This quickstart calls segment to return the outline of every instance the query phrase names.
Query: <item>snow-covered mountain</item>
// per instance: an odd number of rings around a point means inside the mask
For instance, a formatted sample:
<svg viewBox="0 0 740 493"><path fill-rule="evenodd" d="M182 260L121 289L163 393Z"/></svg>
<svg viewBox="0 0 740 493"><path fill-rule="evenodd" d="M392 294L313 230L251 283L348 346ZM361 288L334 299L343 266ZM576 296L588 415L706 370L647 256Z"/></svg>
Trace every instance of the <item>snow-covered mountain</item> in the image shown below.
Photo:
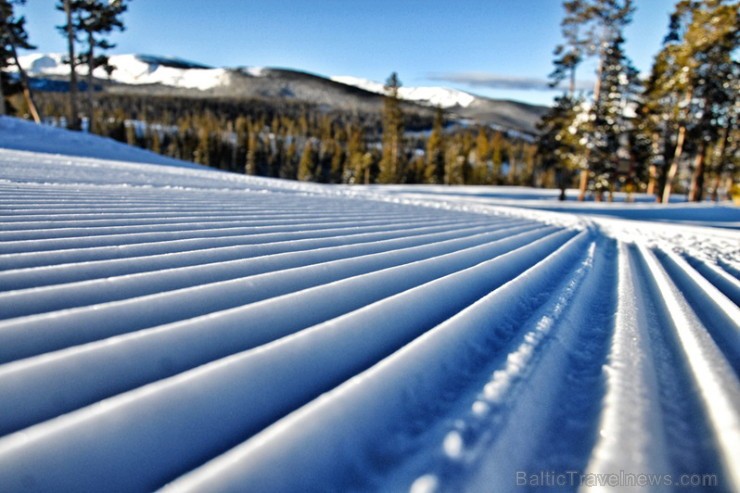
<svg viewBox="0 0 740 493"><path fill-rule="evenodd" d="M109 80L124 84L140 85L145 84L160 84L168 86L191 89L207 90L221 85L228 84L228 70L221 68L211 68L206 66L172 57L162 57L145 55L124 54L110 56L110 62L115 68ZM31 77L54 76L69 76L69 65L63 62L63 54L32 54L20 57L21 64ZM108 75L102 67L95 70L93 74L97 79L108 80ZM78 66L79 74L87 75L87 65Z"/></svg>
<svg viewBox="0 0 740 493"><path fill-rule="evenodd" d="M110 80L123 84L139 85L144 84L159 84L180 88L206 90L230 84L230 69L214 68L173 57L167 57L148 55L122 54L110 56L110 63L116 68L111 75ZM469 106L477 97L462 91L441 87L402 87L400 91L401 98L410 101L447 108ZM21 64L32 77L51 76L67 76L69 72L69 65L65 63L63 54L33 54L20 57ZM384 84L352 76L332 76L330 80L378 94L384 94ZM264 67L243 67L239 71L243 74L259 77L267 75ZM108 75L103 68L97 68L93 75L99 79L108 79ZM79 73L83 75L87 74L87 66L79 66Z"/></svg>
<svg viewBox="0 0 740 493"><path fill-rule="evenodd" d="M416 87L408 87L402 86L399 90L399 96L403 99L445 108L464 107L470 106L475 100L476 96L459 90L440 87L430 87L426 86ZM350 76L334 76L330 79L341 83L354 86L374 93L385 94L384 84L366 79Z"/></svg>
<svg viewBox="0 0 740 493"><path fill-rule="evenodd" d="M117 85L116 90L167 93L188 91L203 95L284 100L289 99L341 110L378 112L382 109L383 84L351 76L325 77L296 70L264 67L215 68L173 57L125 54L111 55L110 62L117 69L109 76L101 67L93 73L99 81L109 81ZM439 87L404 87L400 91L400 96L418 112L430 112L432 107L440 106L449 110L449 116L511 130L532 134L536 133L536 124L546 108L510 101L490 99L454 89ZM56 83L67 78L70 70L60 54L32 54L21 57L21 64L35 80L55 79ZM79 74L86 75L86 66L79 66Z"/></svg>

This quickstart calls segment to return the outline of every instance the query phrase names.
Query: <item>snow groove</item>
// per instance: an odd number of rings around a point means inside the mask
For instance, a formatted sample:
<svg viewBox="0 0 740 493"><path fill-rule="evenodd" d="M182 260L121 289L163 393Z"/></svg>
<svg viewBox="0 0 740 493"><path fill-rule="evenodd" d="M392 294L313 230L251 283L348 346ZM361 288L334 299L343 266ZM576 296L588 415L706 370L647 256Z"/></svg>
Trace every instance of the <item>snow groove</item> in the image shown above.
<svg viewBox="0 0 740 493"><path fill-rule="evenodd" d="M588 243L586 234L582 233L544 261L425 334L385 360L239 446L166 488L172 491L232 491L238 484L250 490L264 490L271 485L282 491L316 491L341 490L344 481L351 484L354 478L343 476L342 472L351 469L354 461L368 461L361 455L370 448L382 448L386 435L401 423L408 422L409 414L424 406L430 406L440 396L436 390L446 385L463 371L459 365L470 366L480 345L492 344L489 339L497 337L495 317L503 306L509 306L548 282L550 276L560 274L576 260ZM280 474L284 467L314 471L311 478ZM326 445L326 454L312 454L309 444L320 441ZM387 382L402 379L405 385L388 386ZM267 463L280 464L280 467L264 468ZM400 457L389 457L386 462L391 463ZM354 445L347 443L350 434Z"/></svg>
<svg viewBox="0 0 740 493"><path fill-rule="evenodd" d="M0 255L0 268L17 269L72 263L87 262L135 257L142 257L199 250L209 250L217 247L248 245L253 246L307 240L328 240L378 232L405 231L419 225L406 223L397 225L384 225L359 227L335 228L287 232L280 232L188 239L179 239L163 242L109 246L80 249L73 249Z"/></svg>
<svg viewBox="0 0 740 493"><path fill-rule="evenodd" d="M217 263L211 262L205 265L187 266L119 276L110 276L103 279L63 284L59 286L12 291L7 293L4 300L0 300L0 318L11 318L38 313L39 304L50 311L121 300L193 286L223 281L337 260L385 252L390 252L412 247L443 242L463 236L490 231L491 226L464 229L456 231L394 239L380 239L375 242L349 246L327 247L299 253L293 252L245 259L225 260ZM495 229L497 235L518 233L516 228Z"/></svg>
<svg viewBox="0 0 740 493"><path fill-rule="evenodd" d="M740 305L740 281L738 279L719 267L696 257L686 256L684 260L716 287L721 292L737 305Z"/></svg>
<svg viewBox="0 0 740 493"><path fill-rule="evenodd" d="M669 472L664 436L654 432L663 428L659 403L649 397L658 394L653 360L649 352L648 322L646 318L645 296L640 290L634 250L622 244L620 248L618 265L620 293L618 298L614 331L606 369L606 393L599 427L601 436L595 445L586 471L591 474L605 474L611 471L642 471L646 474L665 474Z"/></svg>
<svg viewBox="0 0 740 493"><path fill-rule="evenodd" d="M663 267L670 277L672 281L684 294L693 311L698 317L714 339L718 347L724 354L728 362L733 368L736 374L740 375L740 311L740 307L698 273L682 258L669 252L655 251Z"/></svg>
<svg viewBox="0 0 740 493"><path fill-rule="evenodd" d="M647 267L652 275L650 279L661 296L659 300L673 330L697 393L697 398L705 414L708 426L715 442L719 458L723 468L722 473L727 483L727 488L735 491L740 490L740 470L736 467L740 462L740 451L737 446L740 441L740 381L731 366L678 289L670 280L659 264L653 253L643 248L641 253Z"/></svg>
<svg viewBox="0 0 740 493"><path fill-rule="evenodd" d="M346 285L353 288L366 287L344 303L337 303L331 298L318 299L309 316L322 316L323 312L317 307L327 305L326 310L342 310L346 306L361 305L386 293L410 287L421 280L428 280L474 264L550 233L555 228L541 228L502 239L506 232L484 233L427 245L337 260L223 281L219 281L84 307L39 314L0 321L0 362L6 362L155 326L226 311L233 308L238 311L230 312L231 323L243 323L246 315L238 315L253 303L317 286L318 292L348 296L338 291ZM333 281L348 280L336 287ZM391 269L401 264L408 264L404 267Z"/></svg>
<svg viewBox="0 0 740 493"><path fill-rule="evenodd" d="M67 263L10 270L0 273L0 282L10 290L15 290L103 278L200 265L213 264L235 260L262 257L320 249L412 237L430 234L458 231L481 227L474 224L464 226L445 224L438 226L416 226L398 230L389 228L384 231L369 233L357 233L325 238L281 241L255 245L216 246L209 248L105 260ZM511 222L511 227L517 226Z"/></svg>

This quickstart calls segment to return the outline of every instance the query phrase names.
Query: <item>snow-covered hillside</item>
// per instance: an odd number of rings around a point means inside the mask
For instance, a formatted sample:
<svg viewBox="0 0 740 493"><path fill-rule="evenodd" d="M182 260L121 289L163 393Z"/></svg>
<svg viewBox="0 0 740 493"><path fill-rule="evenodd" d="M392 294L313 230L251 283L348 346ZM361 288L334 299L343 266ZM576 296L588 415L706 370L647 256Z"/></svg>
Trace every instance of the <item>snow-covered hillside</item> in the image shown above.
<svg viewBox="0 0 740 493"><path fill-rule="evenodd" d="M556 485L558 491L645 491L624 484L639 481L659 482L648 491L738 491L740 487L740 232L727 228L649 222L517 206L511 190L506 205L489 195L461 190L332 187L250 177L198 168L147 164L95 139L63 144L74 134L1 121L0 142L0 491L53 491L289 492L308 491L516 492ZM733 209L718 207L705 223L726 222ZM28 142L29 150L3 148L2 141ZM36 142L55 139L62 149L58 153ZM612 208L612 217L632 208L624 203Z"/></svg>
<svg viewBox="0 0 740 493"><path fill-rule="evenodd" d="M110 63L116 68L109 79L124 84L160 84L176 87L205 90L229 83L227 70L220 68L210 68L175 58L159 57L143 55L123 54L110 56ZM48 76L52 75L69 76L69 65L63 62L63 54L32 54L20 57L21 64L31 77ZM108 75L101 66L93 72L94 76L101 79L108 80ZM83 75L87 73L87 67L83 65L78 67L79 73Z"/></svg>
<svg viewBox="0 0 740 493"><path fill-rule="evenodd" d="M176 58L147 55L122 54L110 56L110 62L116 69L109 79L124 84L160 84L173 87L206 90L230 84L230 75L227 69L208 67ZM400 96L406 100L447 108L468 106L475 100L475 96L461 91L440 87L401 87ZM30 75L35 77L52 76L68 76L70 65L63 63L63 54L43 54L39 53L20 57L21 64ZM330 79L375 93L384 94L383 84L348 76L337 76ZM254 77L262 77L266 73L264 67L247 67L242 71ZM93 73L97 78L108 80L108 75L101 66ZM86 66L79 66L80 74L86 74Z"/></svg>
<svg viewBox="0 0 740 493"><path fill-rule="evenodd" d="M408 87L402 86L399 90L399 97L403 99L445 108L462 107L467 107L475 101L475 96L462 91L441 87ZM384 84L352 76L335 76L330 78L337 82L361 88L367 91L381 94L385 94Z"/></svg>
<svg viewBox="0 0 740 493"><path fill-rule="evenodd" d="M0 116L0 149L9 149L49 154L57 154L71 156L109 159L183 167L205 169L200 165L173 159L118 142L114 140L80 132L67 132L48 126L38 126L28 121Z"/></svg>

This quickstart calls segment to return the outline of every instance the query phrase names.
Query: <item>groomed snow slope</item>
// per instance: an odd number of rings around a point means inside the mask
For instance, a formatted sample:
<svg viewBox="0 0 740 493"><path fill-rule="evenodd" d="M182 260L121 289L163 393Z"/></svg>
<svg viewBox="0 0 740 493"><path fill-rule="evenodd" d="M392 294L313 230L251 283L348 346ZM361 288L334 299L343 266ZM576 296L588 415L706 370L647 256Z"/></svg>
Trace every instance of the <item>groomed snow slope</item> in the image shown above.
<svg viewBox="0 0 740 493"><path fill-rule="evenodd" d="M599 483L642 473L660 482L716 478L719 486L694 491L737 491L740 487L740 334L740 233L730 230L580 216L467 201L451 195L436 197L291 183L195 169L0 149L0 490L5 491L311 491L522 491L521 475L558 474L566 491L578 489L581 479ZM34 140L34 129L25 129L24 138ZM97 145L81 137L81 147Z"/></svg>

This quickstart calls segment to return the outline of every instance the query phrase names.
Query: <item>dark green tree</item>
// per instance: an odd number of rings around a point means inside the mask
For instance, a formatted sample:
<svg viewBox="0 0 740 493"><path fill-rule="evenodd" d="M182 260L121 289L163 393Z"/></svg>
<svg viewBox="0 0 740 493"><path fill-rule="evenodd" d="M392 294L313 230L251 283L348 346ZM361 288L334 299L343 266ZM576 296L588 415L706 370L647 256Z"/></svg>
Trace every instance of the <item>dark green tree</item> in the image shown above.
<svg viewBox="0 0 740 493"><path fill-rule="evenodd" d="M620 35L613 39L605 50L600 74L601 80L599 93L595 95L589 114L590 118L587 127L590 137L589 142L587 166L594 184L595 196L600 201L603 192L608 190L611 198L617 179L617 171L621 160L628 160L628 136L634 122L626 116L628 109L634 106L641 88L638 78L638 73L624 53L622 46L624 40Z"/></svg>
<svg viewBox="0 0 740 493"><path fill-rule="evenodd" d="M65 16L65 23L57 27L61 34L65 37L67 44L67 51L66 60L70 67L69 86L68 112L67 119L67 128L73 130L80 130L80 123L78 103L78 88L77 69L78 59L76 51L77 32L77 28L82 10L83 0L59 0L56 6L57 10L64 12Z"/></svg>
<svg viewBox="0 0 740 493"><path fill-rule="evenodd" d="M124 31L124 25L121 17L128 7L126 0L82 0L79 4L79 14L75 28L83 37L84 49L80 54L79 62L87 65L87 105L88 127L92 132L94 119L94 72L97 67L104 67L109 74L114 68L109 63L109 59L103 52L116 46L105 38L114 31Z"/></svg>
<svg viewBox="0 0 740 493"><path fill-rule="evenodd" d="M471 183L481 185L490 183L491 180L492 156L487 130L484 126L480 126L476 137L475 146L475 165L473 171L473 175L471 179Z"/></svg>
<svg viewBox="0 0 740 493"><path fill-rule="evenodd" d="M309 139L304 145L302 154L299 163L297 174L297 179L300 181L314 181L316 178L316 171L318 158L317 153L314 149L314 143Z"/></svg>
<svg viewBox="0 0 740 493"><path fill-rule="evenodd" d="M540 133L537 152L542 168L553 172L556 186L560 189L560 200L566 200L566 190L571 182L572 174L583 166L581 161L585 155L584 148L577 130L577 117L580 112L580 101L567 94L555 98L555 103L543 117L538 126Z"/></svg>
<svg viewBox="0 0 740 493"><path fill-rule="evenodd" d="M550 75L552 88L558 85L565 79L569 79L568 93L571 97L575 97L576 85L576 72L578 67L583 60L587 46L587 42L582 32L587 12L584 0L564 0L563 5L565 14L561 23L561 30L565 42L555 47L554 54L555 58L553 62L555 69Z"/></svg>
<svg viewBox="0 0 740 493"><path fill-rule="evenodd" d="M556 48L555 71L550 75L555 85L569 75L571 79L569 93L572 98L575 91L575 69L585 58L597 57L597 69L592 98L592 108L596 107L598 102L603 100L602 94L605 80L608 76L606 69L616 41L621 38L625 26L629 24L634 8L632 0L565 0L564 5L566 12L561 26L566 43ZM579 190L579 200L584 200L591 176L601 176L601 170L589 170L589 164L596 162L588 155L594 147L604 144L601 142L591 142L594 136L589 131L589 125L577 127L583 132L582 137L588 144L580 175Z"/></svg>
<svg viewBox="0 0 740 493"><path fill-rule="evenodd" d="M40 116L33 99L26 73L19 61L18 49L32 49L36 47L30 44L25 27L25 17L15 15L14 8L25 4L25 0L0 0L0 114L7 114L5 99L9 80L5 78L4 69L12 65L15 66L20 76L21 89L29 111L35 122L40 123Z"/></svg>
<svg viewBox="0 0 740 493"><path fill-rule="evenodd" d="M404 123L399 94L401 83L395 71L387 80L385 86L386 93L384 100L382 145L383 151L378 178L378 183L397 183L403 175L404 157L403 139Z"/></svg>
<svg viewBox="0 0 740 493"><path fill-rule="evenodd" d="M445 168L445 148L444 125L444 111L441 107L437 107L431 134L426 144L425 155L426 159L425 178L425 182L431 184L441 184L444 182Z"/></svg>

